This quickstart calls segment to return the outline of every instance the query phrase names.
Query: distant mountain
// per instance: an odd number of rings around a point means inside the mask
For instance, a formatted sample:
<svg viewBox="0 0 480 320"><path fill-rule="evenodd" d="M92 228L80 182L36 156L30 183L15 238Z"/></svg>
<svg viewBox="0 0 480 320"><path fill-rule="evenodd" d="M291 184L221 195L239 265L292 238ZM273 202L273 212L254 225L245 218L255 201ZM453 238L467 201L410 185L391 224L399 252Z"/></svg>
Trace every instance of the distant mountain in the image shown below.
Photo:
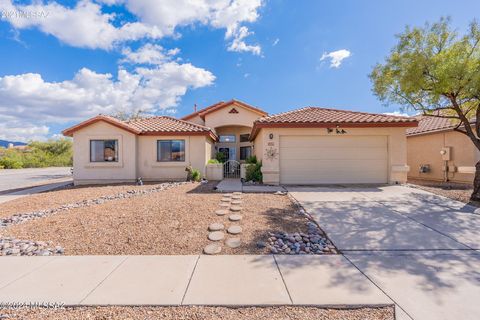
<svg viewBox="0 0 480 320"><path fill-rule="evenodd" d="M0 147L4 147L7 148L10 143L13 143L14 146L20 146L27 145L26 143L20 142L8 141L4 140L0 140Z"/></svg>

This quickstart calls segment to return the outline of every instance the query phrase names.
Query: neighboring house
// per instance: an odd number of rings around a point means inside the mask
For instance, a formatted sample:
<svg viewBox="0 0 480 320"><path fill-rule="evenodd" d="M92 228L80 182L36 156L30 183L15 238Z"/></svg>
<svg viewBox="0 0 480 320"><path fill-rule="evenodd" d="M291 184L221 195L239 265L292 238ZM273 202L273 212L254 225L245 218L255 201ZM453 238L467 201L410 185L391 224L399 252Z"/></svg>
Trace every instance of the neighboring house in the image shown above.
<svg viewBox="0 0 480 320"><path fill-rule="evenodd" d="M419 124L417 128L411 128L407 130L408 159L407 162L411 169L408 174L409 178L430 180L434 181L473 182L475 170L475 165L480 159L480 153L469 138L464 134L454 131L455 124L450 119L425 116L427 117L417 117Z"/></svg>
<svg viewBox="0 0 480 320"><path fill-rule="evenodd" d="M252 154L261 160L264 184L320 184L343 183L401 183L407 180L407 144L405 132L407 128L417 126L417 120L412 118L312 107L304 108L270 116L262 110L236 100L221 102L195 112L180 119L164 116L146 118L130 121L121 121L102 114L63 131L64 135L72 136L74 141L74 179L76 184L122 182L130 182L141 176L146 181L186 179L185 167L189 165L205 174L208 160L215 157L218 151L228 156L228 160L242 162Z"/></svg>

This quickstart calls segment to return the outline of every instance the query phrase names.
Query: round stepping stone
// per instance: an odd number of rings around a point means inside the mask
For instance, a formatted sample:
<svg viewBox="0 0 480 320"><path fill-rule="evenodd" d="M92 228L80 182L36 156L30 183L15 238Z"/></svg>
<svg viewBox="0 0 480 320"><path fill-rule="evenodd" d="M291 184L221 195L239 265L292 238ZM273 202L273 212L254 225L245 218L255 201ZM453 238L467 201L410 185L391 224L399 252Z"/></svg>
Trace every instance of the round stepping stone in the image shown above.
<svg viewBox="0 0 480 320"><path fill-rule="evenodd" d="M220 207L225 207L226 208L230 207L230 204L228 203L222 203L221 202Z"/></svg>
<svg viewBox="0 0 480 320"><path fill-rule="evenodd" d="M232 196L232 198L230 199L235 200L240 200L243 198L240 196Z"/></svg>
<svg viewBox="0 0 480 320"><path fill-rule="evenodd" d="M232 221L240 221L242 218L242 216L238 214L233 214L229 216L229 220Z"/></svg>
<svg viewBox="0 0 480 320"><path fill-rule="evenodd" d="M221 202L229 202L232 200L229 198L223 198L222 197Z"/></svg>
<svg viewBox="0 0 480 320"><path fill-rule="evenodd" d="M231 211L238 212L242 210L242 207L238 206L231 206L230 209Z"/></svg>
<svg viewBox="0 0 480 320"><path fill-rule="evenodd" d="M220 231L224 229L224 225L220 223L211 223L209 227L209 231Z"/></svg>
<svg viewBox="0 0 480 320"><path fill-rule="evenodd" d="M242 201L238 200L235 200L230 203L233 205L238 205L242 204Z"/></svg>
<svg viewBox="0 0 480 320"><path fill-rule="evenodd" d="M224 239L225 235L223 232L219 231L212 231L214 232L210 232L208 236L208 239L212 241L218 241Z"/></svg>
<svg viewBox="0 0 480 320"><path fill-rule="evenodd" d="M227 232L231 234L238 234L242 232L242 227L237 225L233 225L228 228Z"/></svg>
<svg viewBox="0 0 480 320"><path fill-rule="evenodd" d="M203 253L210 255L217 254L221 252L222 248L219 244L215 243L214 243L206 246L203 251L205 252Z"/></svg>
<svg viewBox="0 0 480 320"><path fill-rule="evenodd" d="M243 193L241 192L233 192L233 195L240 195Z"/></svg>
<svg viewBox="0 0 480 320"><path fill-rule="evenodd" d="M241 239L237 237L233 238L230 238L225 241L225 243L228 247L233 248L239 248L237 247L241 246Z"/></svg>
<svg viewBox="0 0 480 320"><path fill-rule="evenodd" d="M232 197L232 194L228 194L230 193L226 194L223 194L223 197L228 198Z"/></svg>
<svg viewBox="0 0 480 320"><path fill-rule="evenodd" d="M216 210L215 213L216 215L221 216L228 214L229 212L228 210L224 210L220 209L221 210Z"/></svg>

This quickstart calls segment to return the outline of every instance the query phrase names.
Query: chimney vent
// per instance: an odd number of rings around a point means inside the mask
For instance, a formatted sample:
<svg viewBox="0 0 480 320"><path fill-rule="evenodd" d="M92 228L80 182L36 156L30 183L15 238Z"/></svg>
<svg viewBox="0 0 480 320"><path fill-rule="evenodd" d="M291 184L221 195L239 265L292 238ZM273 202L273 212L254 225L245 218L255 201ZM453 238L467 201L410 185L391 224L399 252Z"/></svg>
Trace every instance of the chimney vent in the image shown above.
<svg viewBox="0 0 480 320"><path fill-rule="evenodd" d="M194 104L194 112L197 112L197 104Z"/></svg>

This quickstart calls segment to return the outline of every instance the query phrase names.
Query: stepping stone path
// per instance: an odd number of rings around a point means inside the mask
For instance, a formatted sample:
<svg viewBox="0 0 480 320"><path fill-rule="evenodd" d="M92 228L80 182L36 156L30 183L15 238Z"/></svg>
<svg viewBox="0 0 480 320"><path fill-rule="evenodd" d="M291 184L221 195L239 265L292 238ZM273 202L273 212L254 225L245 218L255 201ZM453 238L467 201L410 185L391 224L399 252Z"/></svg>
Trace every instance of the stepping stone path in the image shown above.
<svg viewBox="0 0 480 320"><path fill-rule="evenodd" d="M243 193L239 192L233 192L233 195L240 195Z"/></svg>
<svg viewBox="0 0 480 320"><path fill-rule="evenodd" d="M242 210L242 207L238 206L231 206L230 209L231 211L238 212Z"/></svg>
<svg viewBox="0 0 480 320"><path fill-rule="evenodd" d="M207 245L204 249L204 253L210 255L217 254L221 252L222 248L219 244L215 243Z"/></svg>
<svg viewBox="0 0 480 320"><path fill-rule="evenodd" d="M212 231L214 232L210 232L208 236L208 239L212 241L219 241L223 239L224 239L225 235L223 232L219 231Z"/></svg>
<svg viewBox="0 0 480 320"><path fill-rule="evenodd" d="M225 243L228 247L233 248L238 248L241 244L241 239L237 237L233 238L230 238L225 241Z"/></svg>
<svg viewBox="0 0 480 320"><path fill-rule="evenodd" d="M243 198L240 196L232 196L232 198L230 199L235 200L240 200Z"/></svg>
<svg viewBox="0 0 480 320"><path fill-rule="evenodd" d="M223 194L223 197L228 198L232 197L232 194Z"/></svg>
<svg viewBox="0 0 480 320"><path fill-rule="evenodd" d="M237 234L241 233L242 231L242 227L238 225L234 225L230 226L227 230L228 233L236 235Z"/></svg>
<svg viewBox="0 0 480 320"><path fill-rule="evenodd" d="M211 225L210 223L209 230L212 231L220 231L225 229L223 228L225 228L223 224L219 223L212 223Z"/></svg>
<svg viewBox="0 0 480 320"><path fill-rule="evenodd" d="M223 198L222 197L221 202L229 202L232 200L229 198Z"/></svg>
<svg viewBox="0 0 480 320"><path fill-rule="evenodd" d="M242 201L238 200L234 200L230 203L233 205L238 205L242 204Z"/></svg>
<svg viewBox="0 0 480 320"><path fill-rule="evenodd" d="M229 213L229 211L224 209L219 209L221 210L217 210L215 211L216 215L221 216L225 215Z"/></svg>
<svg viewBox="0 0 480 320"><path fill-rule="evenodd" d="M242 218L242 216L238 214L233 214L229 216L229 220L232 221L240 221Z"/></svg>

